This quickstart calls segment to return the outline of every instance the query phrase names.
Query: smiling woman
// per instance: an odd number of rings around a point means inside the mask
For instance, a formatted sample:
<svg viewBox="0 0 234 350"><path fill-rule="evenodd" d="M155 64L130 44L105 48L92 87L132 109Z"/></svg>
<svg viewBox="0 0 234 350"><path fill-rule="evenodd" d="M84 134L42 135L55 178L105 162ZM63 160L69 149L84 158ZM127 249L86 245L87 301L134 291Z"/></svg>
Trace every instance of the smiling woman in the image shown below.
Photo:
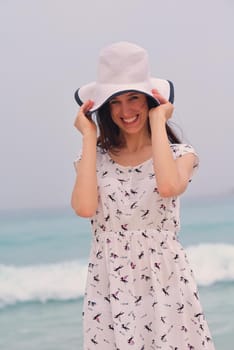
<svg viewBox="0 0 234 350"><path fill-rule="evenodd" d="M76 163L77 174L72 196L72 207L79 216L90 217L93 231L93 236L84 302L84 350L161 349L192 349L214 350L213 344L200 302L196 284L184 250L177 239L180 227L179 204L179 195L185 191L198 163L198 157L192 146L180 143L168 125L173 113L173 85L166 80L149 78L148 58L145 50L131 43L120 42L103 49L100 55L97 82L85 85L76 92L76 99L81 106L75 121L75 126L83 136L82 156ZM92 113L96 113L98 125L92 120ZM100 134L97 138L98 127Z"/></svg>
<svg viewBox="0 0 234 350"><path fill-rule="evenodd" d="M122 131L123 132L129 132L132 130L127 128L133 126L136 127L137 125L140 129L146 125L146 121L148 118L148 109L146 101L146 96L143 94L131 92L127 93L124 93L111 99L109 103L110 105L110 110L112 118L115 124L117 124Z"/></svg>
<svg viewBox="0 0 234 350"><path fill-rule="evenodd" d="M145 109L144 114L147 113L141 121L144 126L144 130L151 134L151 130L149 122L148 113L151 108L155 107L156 102L152 100L152 98L144 94L134 91L118 94L100 107L96 113L97 121L100 133L98 140L98 145L107 151L110 150L115 154L119 147L124 146L124 138L120 135L121 125L118 125L117 120L115 122L115 115L117 118L117 114L120 114L119 117L122 122L123 126L128 127L125 131L130 134L132 129L131 126L137 126L140 116L143 112L142 109ZM171 143L182 143L169 124L167 122L166 127L167 136ZM144 125L143 119L145 119L145 123Z"/></svg>
<svg viewBox="0 0 234 350"><path fill-rule="evenodd" d="M105 145L107 150L110 148L113 151L120 146L125 144L125 134L134 134L139 136L142 134L148 134L148 113L149 109L146 96L144 94L137 92L128 92L126 93L120 94L110 99L110 101L103 105L97 113L97 117L98 123L102 132L100 137L100 141L104 141L102 145ZM112 137L106 137L111 134L112 130L116 132L117 136L116 144L112 144L112 139ZM112 128L113 124L117 126L117 128ZM109 139L109 145L107 144ZM111 130L107 130L110 128ZM113 142L115 142L114 138Z"/></svg>

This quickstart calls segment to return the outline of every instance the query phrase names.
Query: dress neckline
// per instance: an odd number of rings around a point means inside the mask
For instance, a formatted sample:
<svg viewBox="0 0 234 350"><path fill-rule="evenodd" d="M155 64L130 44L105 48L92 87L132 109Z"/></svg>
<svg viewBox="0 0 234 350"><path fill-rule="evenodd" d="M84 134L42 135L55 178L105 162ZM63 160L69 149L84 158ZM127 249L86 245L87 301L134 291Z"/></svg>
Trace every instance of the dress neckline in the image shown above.
<svg viewBox="0 0 234 350"><path fill-rule="evenodd" d="M108 158L110 162L111 162L117 166L117 167L125 169L134 169L139 168L143 166L151 161L152 161L152 157L151 157L140 163L134 166L128 165L123 165L117 162L112 158L108 152L106 152Z"/></svg>

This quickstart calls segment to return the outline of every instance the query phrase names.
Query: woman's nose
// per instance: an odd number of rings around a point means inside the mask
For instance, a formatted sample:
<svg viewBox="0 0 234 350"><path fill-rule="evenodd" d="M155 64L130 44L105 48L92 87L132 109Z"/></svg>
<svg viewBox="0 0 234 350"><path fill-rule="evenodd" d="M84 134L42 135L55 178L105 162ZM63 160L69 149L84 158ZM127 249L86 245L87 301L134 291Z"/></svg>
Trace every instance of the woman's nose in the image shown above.
<svg viewBox="0 0 234 350"><path fill-rule="evenodd" d="M131 117L132 115L132 110L130 105L126 103L123 103L122 106L122 115L125 117Z"/></svg>

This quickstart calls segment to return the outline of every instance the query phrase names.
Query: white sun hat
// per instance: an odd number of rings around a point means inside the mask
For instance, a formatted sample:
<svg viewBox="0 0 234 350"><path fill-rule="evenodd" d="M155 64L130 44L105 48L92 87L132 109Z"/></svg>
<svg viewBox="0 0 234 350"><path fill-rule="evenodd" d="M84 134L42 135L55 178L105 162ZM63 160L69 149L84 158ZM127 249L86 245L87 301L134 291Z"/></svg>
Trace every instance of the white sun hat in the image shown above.
<svg viewBox="0 0 234 350"><path fill-rule="evenodd" d="M152 89L157 89L162 96L172 103L174 102L174 88L172 82L162 79L154 78L150 76L149 62L146 50L132 43L126 42L117 42L101 50L97 68L97 77L96 82L92 82L81 87L75 93L75 98L78 104L82 105L85 101L90 99L94 101L94 105L90 110L90 112L95 112L106 102L111 98L118 94L133 91L144 93L152 98L156 105L160 104L152 95Z"/></svg>

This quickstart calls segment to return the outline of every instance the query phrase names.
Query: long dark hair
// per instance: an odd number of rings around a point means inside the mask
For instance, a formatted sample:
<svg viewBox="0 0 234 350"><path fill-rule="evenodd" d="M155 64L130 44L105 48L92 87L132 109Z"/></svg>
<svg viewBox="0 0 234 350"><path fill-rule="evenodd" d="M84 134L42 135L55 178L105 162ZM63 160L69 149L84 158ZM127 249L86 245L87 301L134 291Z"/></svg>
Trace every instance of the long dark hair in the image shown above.
<svg viewBox="0 0 234 350"><path fill-rule="evenodd" d="M96 113L96 117L100 132L100 134L97 141L97 145L101 147L103 151L107 151L111 149L116 150L124 146L124 141L121 137L120 129L112 120L109 106L109 102L105 102L99 109ZM181 143L181 141L174 131L171 126L166 123L166 130L169 142L172 143ZM148 108L150 109L155 107L155 101L148 96L146 96L147 100ZM149 135L151 135L151 131L149 121L148 122L148 127Z"/></svg>

